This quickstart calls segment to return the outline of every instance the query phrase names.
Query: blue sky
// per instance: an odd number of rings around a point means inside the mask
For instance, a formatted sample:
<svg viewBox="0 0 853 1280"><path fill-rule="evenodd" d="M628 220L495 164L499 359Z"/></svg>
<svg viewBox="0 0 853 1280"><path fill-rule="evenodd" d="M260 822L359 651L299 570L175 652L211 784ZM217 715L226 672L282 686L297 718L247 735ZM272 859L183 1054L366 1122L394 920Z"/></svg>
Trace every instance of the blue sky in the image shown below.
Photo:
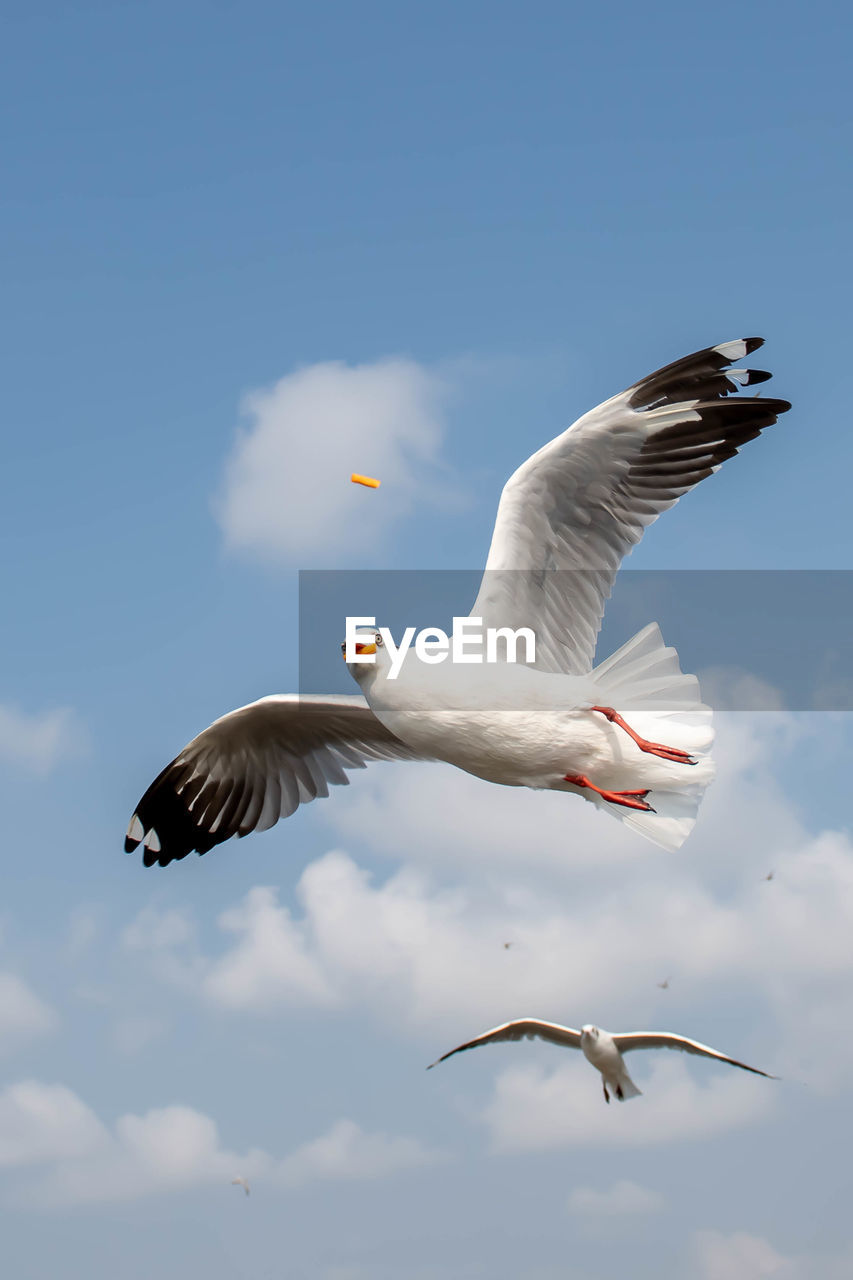
<svg viewBox="0 0 853 1280"><path fill-rule="evenodd" d="M849 277L850 19L835 5L470 4L34 4L9 15L2 59L4 442L0 495L4 548L0 754L6 876L0 909L0 1205L6 1254L18 1277L280 1277L299 1280L606 1280L629 1269L640 1280L809 1280L850 1274L845 1086L849 1072L853 851L846 800L851 735L847 716L780 713L721 717L719 779L682 853L664 856L567 797L514 796L439 769L377 768L268 833L155 872L120 853L127 818L143 788L183 742L227 709L298 682L298 568L474 568L484 561L500 487L517 464L586 409L681 353L751 332L769 339L760 361L794 410L652 529L630 563L639 569L849 569ZM570 1023L666 1023L786 1077L781 1085L730 1078L705 1063L651 1063L636 1072L644 1098L606 1111L594 1075L547 1046L504 1046L423 1071L436 1054L494 1022L529 1012ZM349 472L375 469L385 483L375 494L349 485ZM841 1026L837 1057L825 1063L814 1040ZM253 1182L248 1200L229 1180L242 1172ZM685 668L707 661L679 641Z"/></svg>

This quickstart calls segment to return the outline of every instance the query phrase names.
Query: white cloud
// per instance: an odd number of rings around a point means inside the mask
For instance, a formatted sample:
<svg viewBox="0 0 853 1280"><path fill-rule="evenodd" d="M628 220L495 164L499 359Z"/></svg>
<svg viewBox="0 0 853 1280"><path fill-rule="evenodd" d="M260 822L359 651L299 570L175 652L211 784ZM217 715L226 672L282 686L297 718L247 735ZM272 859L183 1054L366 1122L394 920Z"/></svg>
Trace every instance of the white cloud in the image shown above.
<svg viewBox="0 0 853 1280"><path fill-rule="evenodd" d="M691 1241L686 1272L700 1280L818 1280L848 1280L853 1272L853 1249L849 1246L834 1254L820 1253L783 1255L765 1238L743 1231L738 1231L728 1235L717 1230L702 1230L694 1233Z"/></svg>
<svg viewBox="0 0 853 1280"><path fill-rule="evenodd" d="M642 1055L632 1054L630 1072L644 1097L621 1104L605 1105L598 1073L579 1056L550 1070L529 1063L504 1070L496 1079L493 1095L481 1114L497 1150L542 1150L566 1147L626 1147L656 1145L702 1137L706 1138L764 1119L769 1114L774 1100L767 1083L731 1070L724 1074L710 1067L701 1081L690 1074L683 1059L671 1056L650 1058L648 1066L638 1062Z"/></svg>
<svg viewBox="0 0 853 1280"><path fill-rule="evenodd" d="M123 1114L110 1131L75 1093L64 1086L27 1081L10 1086L0 1096L0 1168L16 1174L7 1187L7 1200L43 1205L108 1202L217 1184L226 1185L238 1174L264 1186L292 1188L318 1179L353 1180L380 1178L441 1159L442 1155L410 1137L366 1132L348 1118L337 1121L327 1132L278 1160L256 1147L237 1154L223 1146L215 1121L191 1107L178 1104L148 1110L144 1115ZM20 1170L42 1165L39 1174L22 1183Z"/></svg>
<svg viewBox="0 0 853 1280"><path fill-rule="evenodd" d="M743 1232L727 1236L716 1231L697 1232L694 1241L694 1254L698 1280L764 1280L773 1276L778 1280L796 1280L802 1273L793 1260L783 1258L765 1239Z"/></svg>
<svg viewBox="0 0 853 1280"><path fill-rule="evenodd" d="M318 1179L369 1179L385 1177L397 1172L433 1163L443 1158L441 1153L428 1149L415 1138L367 1133L351 1120L339 1120L326 1134L303 1145L279 1163L275 1176L287 1185L294 1186Z"/></svg>
<svg viewBox="0 0 853 1280"><path fill-rule="evenodd" d="M151 1194L180 1191L207 1184L226 1183L239 1172L250 1179L265 1173L274 1165L269 1155L256 1149L239 1154L222 1147L216 1124L211 1118L185 1105L173 1105L149 1110L143 1115L126 1114L118 1119L111 1133L104 1131L103 1141L93 1150L82 1149L51 1161L41 1178L27 1189L24 1199L45 1204L93 1203L132 1199ZM71 1095L78 1106L84 1105Z"/></svg>
<svg viewBox="0 0 853 1280"><path fill-rule="evenodd" d="M67 707L29 714L11 706L0 704L0 759L22 766L37 774L47 774L60 759L73 753L80 737L72 712Z"/></svg>
<svg viewBox="0 0 853 1280"><path fill-rule="evenodd" d="M123 934L123 943L133 949L159 951L175 951L195 941L195 925L187 912L176 908L171 908L164 911L158 911L154 909L143 909L127 927Z"/></svg>
<svg viewBox="0 0 853 1280"><path fill-rule="evenodd" d="M412 1033L464 1037L508 1016L532 1015L576 1021L602 1020L599 1009L632 1022L660 1014L656 983L678 963L669 1006L683 994L697 1004L722 981L745 993L759 991L793 1033L784 1060L768 1049L756 1065L805 1071L811 1081L841 1079L853 1051L841 1033L838 1059L822 1062L810 1057L802 1027L829 1028L850 977L849 938L853 924L853 857L845 837L829 834L808 842L795 852L774 855L775 881L768 883L756 867L734 897L705 888L682 867L668 877L652 876L641 863L605 883L597 876L591 886L579 877L573 897L557 897L548 883L441 888L424 872L405 867L379 885L345 853L330 853L308 865L297 888L303 914L296 919L278 904L273 889L257 888L220 920L237 939L212 961L198 956L173 962L171 950L147 949L153 964L171 976L182 967L198 976L192 987L218 1006L262 1012L308 1004L362 1007ZM722 1049L744 1055L756 1037L741 1030L734 1045L728 1036ZM690 1009L685 1033L699 1035L696 1016ZM148 936L168 935L148 918Z"/></svg>
<svg viewBox="0 0 853 1280"><path fill-rule="evenodd" d="M198 951L197 927L191 913L187 910L177 908L159 909L147 907L142 909L122 932L121 942L126 949L141 953L158 977L168 984L193 990L205 967Z"/></svg>
<svg viewBox="0 0 853 1280"><path fill-rule="evenodd" d="M339 558L355 546L359 562L373 561L394 523L416 502L445 501L436 466L443 431L441 409L445 388L440 376L407 358L391 358L352 367L337 361L307 366L285 377L270 388L249 394L242 405L250 423L239 435L227 464L218 514L228 545L273 560L292 562L333 553ZM350 484L350 472L374 475L383 483L378 493Z"/></svg>
<svg viewBox="0 0 853 1280"><path fill-rule="evenodd" d="M61 1085L47 1085L31 1080L8 1086L0 1095L0 1168L14 1168L88 1154L103 1147L107 1140L106 1131L92 1111L69 1089Z"/></svg>
<svg viewBox="0 0 853 1280"><path fill-rule="evenodd" d="M584 1187L574 1188L568 1198L567 1206L570 1213L583 1217L608 1218L626 1215L642 1215L662 1211L666 1202L660 1193L628 1180L618 1180L610 1189L600 1190Z"/></svg>
<svg viewBox="0 0 853 1280"><path fill-rule="evenodd" d="M52 1030L56 1025L57 1019L53 1010L39 998L23 980L10 972L0 972L0 1053L8 1051L24 1041Z"/></svg>
<svg viewBox="0 0 853 1280"><path fill-rule="evenodd" d="M278 905L276 890L257 886L250 891L240 905L222 914L219 919L220 928L237 936L237 943L212 965L204 980L204 989L211 1001L231 1008L265 1010L282 1003L327 1005L335 1002L335 994L317 963L307 954L304 925L295 925L288 911Z"/></svg>

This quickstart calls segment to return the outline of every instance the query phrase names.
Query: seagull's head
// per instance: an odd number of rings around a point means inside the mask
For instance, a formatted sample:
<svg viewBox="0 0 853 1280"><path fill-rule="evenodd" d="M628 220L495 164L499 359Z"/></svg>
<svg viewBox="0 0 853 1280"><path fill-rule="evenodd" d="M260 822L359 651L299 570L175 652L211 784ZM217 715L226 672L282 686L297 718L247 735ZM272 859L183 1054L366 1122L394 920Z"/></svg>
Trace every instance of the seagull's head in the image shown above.
<svg viewBox="0 0 853 1280"><path fill-rule="evenodd" d="M594 1041L598 1039L599 1035L599 1028L591 1024L587 1024L582 1027L581 1032L582 1038L590 1039Z"/></svg>
<svg viewBox="0 0 853 1280"><path fill-rule="evenodd" d="M379 630L358 629L355 633L354 641L350 646L350 656L348 657L346 641L341 644L342 655L354 678L360 683L371 675L383 670L390 664L382 635Z"/></svg>

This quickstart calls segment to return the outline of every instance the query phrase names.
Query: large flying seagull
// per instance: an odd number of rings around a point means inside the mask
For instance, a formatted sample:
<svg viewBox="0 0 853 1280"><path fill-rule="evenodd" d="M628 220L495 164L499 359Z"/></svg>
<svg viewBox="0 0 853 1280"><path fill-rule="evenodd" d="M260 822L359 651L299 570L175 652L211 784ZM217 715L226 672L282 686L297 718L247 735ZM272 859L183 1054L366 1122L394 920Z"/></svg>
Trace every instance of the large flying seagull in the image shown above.
<svg viewBox="0 0 853 1280"><path fill-rule="evenodd" d="M365 696L270 696L219 718L189 743L149 786L131 819L124 848L130 851L143 844L145 865L162 865L273 825L373 760L440 760L501 785L570 791L602 807L667 849L679 848L694 824L701 794L712 776L710 710L702 705L696 677L681 674L676 651L665 647L656 624L648 626L598 667L591 666L604 608L620 563L658 516L791 407L785 400L730 394L768 379L767 372L731 366L763 344L757 337L713 346L663 367L586 414L522 464L503 489L484 577L472 613L487 628L532 628L536 641L535 662L474 665L410 663L394 680L380 630L358 634L349 665Z"/></svg>

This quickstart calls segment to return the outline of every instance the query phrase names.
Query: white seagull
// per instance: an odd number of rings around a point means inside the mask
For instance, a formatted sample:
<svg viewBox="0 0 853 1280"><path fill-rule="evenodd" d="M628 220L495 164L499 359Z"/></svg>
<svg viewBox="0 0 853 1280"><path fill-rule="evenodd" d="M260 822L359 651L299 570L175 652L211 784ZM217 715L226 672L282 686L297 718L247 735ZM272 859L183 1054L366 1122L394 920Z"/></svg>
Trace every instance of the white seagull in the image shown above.
<svg viewBox="0 0 853 1280"><path fill-rule="evenodd" d="M232 1180L231 1185L239 1186L243 1188L246 1196L250 1196L250 1187L247 1181L241 1177L237 1177Z"/></svg>
<svg viewBox="0 0 853 1280"><path fill-rule="evenodd" d="M581 1050L586 1058L601 1074L605 1102L610 1102L610 1091L621 1101L642 1095L629 1076L622 1055L630 1050L668 1048L714 1059L765 1077L775 1079L767 1073L751 1067L699 1042L669 1032L635 1032L612 1034L593 1025L584 1025L580 1031L537 1019L522 1019L503 1024L444 1054L426 1069L430 1069L454 1054L489 1043L539 1038L562 1046Z"/></svg>
<svg viewBox="0 0 853 1280"><path fill-rule="evenodd" d="M397 680L389 680L389 658L379 630L359 634L350 668L365 696L269 696L225 715L193 739L149 786L131 819L124 845L129 853L142 844L144 864L164 866L194 850L201 854L231 837L269 828L373 760L440 760L499 784L568 791L601 806L665 848L677 849L692 829L703 790L712 777L710 710L701 703L697 679L681 673L677 656L652 623L593 670L592 662L603 611L620 563L655 519L791 407L787 401L729 394L770 377L765 371L730 367L761 345L763 339L749 337L708 348L658 370L586 414L522 464L503 489L484 577L471 615L486 628L532 628L536 639L535 663L475 666L407 664Z"/></svg>

